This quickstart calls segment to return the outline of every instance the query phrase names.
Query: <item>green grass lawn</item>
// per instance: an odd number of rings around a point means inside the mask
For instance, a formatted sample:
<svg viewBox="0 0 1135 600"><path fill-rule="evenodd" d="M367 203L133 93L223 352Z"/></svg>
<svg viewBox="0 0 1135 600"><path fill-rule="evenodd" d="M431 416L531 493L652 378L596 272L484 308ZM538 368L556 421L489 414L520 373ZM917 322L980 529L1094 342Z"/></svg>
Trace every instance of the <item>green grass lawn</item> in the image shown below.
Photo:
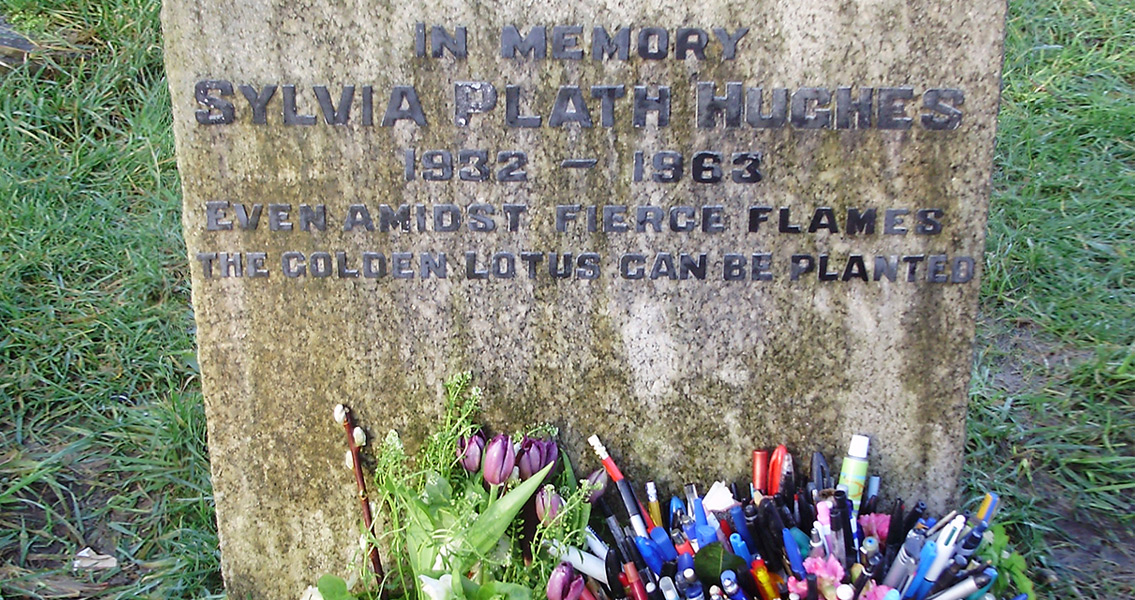
<svg viewBox="0 0 1135 600"><path fill-rule="evenodd" d="M201 598L221 591L184 250L180 235L180 195L170 132L169 98L163 75L157 1L0 0L0 13L43 45L31 63L0 74L0 409L7 417L0 422L0 591L3 597L52 597L68 591L111 598ZM1042 597L1135 597L1135 502L1135 146L1135 21L1130 0L1012 0L1006 44L1005 81L970 415L965 484L972 495L992 487L1006 498L1001 520L1007 522ZM88 545L118 557L122 567L97 576L73 574L66 566L76 551Z"/></svg>

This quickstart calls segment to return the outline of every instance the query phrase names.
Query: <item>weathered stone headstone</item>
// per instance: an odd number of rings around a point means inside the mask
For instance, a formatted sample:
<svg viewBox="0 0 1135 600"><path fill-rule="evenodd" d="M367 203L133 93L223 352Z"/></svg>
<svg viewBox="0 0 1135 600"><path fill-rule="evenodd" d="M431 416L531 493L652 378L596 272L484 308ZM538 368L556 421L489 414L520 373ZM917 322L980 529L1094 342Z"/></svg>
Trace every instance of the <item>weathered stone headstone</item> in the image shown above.
<svg viewBox="0 0 1135 600"><path fill-rule="evenodd" d="M440 413L442 380L471 368L490 399L487 416L494 424L551 421L576 456L586 455L585 437L598 433L632 474L652 473L659 482L743 477L753 448L785 442L801 455L816 449L841 457L853 432L871 435L871 463L889 491L941 507L954 493L959 470L999 85L1004 2L858 1L464 2L310 2L202 0L164 3L163 17L217 508L226 580L233 597L291 598L323 572L341 572L357 540L353 480L342 467L343 435L330 418L332 405L347 401L375 436L395 426L412 442Z"/></svg>

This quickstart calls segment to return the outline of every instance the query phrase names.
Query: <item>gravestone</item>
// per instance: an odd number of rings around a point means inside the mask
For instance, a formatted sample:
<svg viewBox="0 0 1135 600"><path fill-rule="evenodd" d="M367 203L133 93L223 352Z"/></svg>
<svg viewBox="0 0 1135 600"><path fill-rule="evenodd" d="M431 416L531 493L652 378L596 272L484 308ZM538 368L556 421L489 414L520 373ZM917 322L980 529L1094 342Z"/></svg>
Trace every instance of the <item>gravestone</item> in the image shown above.
<svg viewBox="0 0 1135 600"><path fill-rule="evenodd" d="M842 457L852 433L871 436L871 467L891 493L940 508L953 498L960 465L1000 78L1004 2L946 3L923 0L570 2L457 1L389 3L201 0L163 4L168 66L224 574L233 597L293 598L322 572L339 572L358 550L354 482L342 466L343 438L330 415L335 403L349 403L373 437L395 427L412 446L440 415L443 379L470 368L488 396L486 417L493 426L551 422L579 465L595 467L584 439L598 433L633 478L649 473L667 490L688 479L742 478L754 448L786 443L800 457L817 450Z"/></svg>

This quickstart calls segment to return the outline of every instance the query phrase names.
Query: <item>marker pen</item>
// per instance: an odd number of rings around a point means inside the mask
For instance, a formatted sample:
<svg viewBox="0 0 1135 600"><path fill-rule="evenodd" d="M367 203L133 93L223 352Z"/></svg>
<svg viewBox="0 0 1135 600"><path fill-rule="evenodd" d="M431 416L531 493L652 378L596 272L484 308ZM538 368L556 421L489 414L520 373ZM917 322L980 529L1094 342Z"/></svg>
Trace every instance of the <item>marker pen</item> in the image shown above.
<svg viewBox="0 0 1135 600"><path fill-rule="evenodd" d="M593 435L587 439L595 453L600 459L609 476L616 484L632 525L637 536L648 537L648 531L632 489L599 439L597 435Z"/></svg>
<svg viewBox="0 0 1135 600"><path fill-rule="evenodd" d="M601 559L605 560L607 555L610 550L608 545L600 538L593 528L588 525L585 529L585 540L589 550Z"/></svg>
<svg viewBox="0 0 1135 600"><path fill-rule="evenodd" d="M616 546L608 554L604 562L606 577L608 581L607 589L610 591L611 595L614 600L621 600L626 597L626 587L620 582L622 578L626 579L622 569L623 560Z"/></svg>
<svg viewBox="0 0 1135 600"><path fill-rule="evenodd" d="M866 436L853 434L847 454L842 463L838 485L847 486L847 494L852 504L850 516L853 520L857 515L864 492L868 465L867 456L870 439Z"/></svg>
<svg viewBox="0 0 1135 600"><path fill-rule="evenodd" d="M573 547L567 546L556 540L553 540L547 543L549 549L562 560L568 562L578 571L601 582L605 585L609 585L609 581L604 560L594 555Z"/></svg>

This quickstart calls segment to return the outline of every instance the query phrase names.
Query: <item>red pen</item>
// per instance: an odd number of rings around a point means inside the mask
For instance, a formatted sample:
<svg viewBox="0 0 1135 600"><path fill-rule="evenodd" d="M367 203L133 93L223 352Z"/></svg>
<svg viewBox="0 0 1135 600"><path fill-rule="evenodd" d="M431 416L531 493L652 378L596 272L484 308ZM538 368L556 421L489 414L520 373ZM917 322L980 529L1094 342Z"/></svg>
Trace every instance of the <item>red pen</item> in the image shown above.
<svg viewBox="0 0 1135 600"><path fill-rule="evenodd" d="M776 447L770 458L767 471L767 489L769 495L775 495L780 491L782 474L783 463L788 453L787 447L783 444Z"/></svg>
<svg viewBox="0 0 1135 600"><path fill-rule="evenodd" d="M645 587L633 562L629 562L624 565L624 571L627 581L627 588L630 595L635 600L649 600Z"/></svg>
<svg viewBox="0 0 1135 600"><path fill-rule="evenodd" d="M762 495L766 495L768 491L768 471L769 453L765 450L753 450L752 480L753 491L758 492Z"/></svg>

